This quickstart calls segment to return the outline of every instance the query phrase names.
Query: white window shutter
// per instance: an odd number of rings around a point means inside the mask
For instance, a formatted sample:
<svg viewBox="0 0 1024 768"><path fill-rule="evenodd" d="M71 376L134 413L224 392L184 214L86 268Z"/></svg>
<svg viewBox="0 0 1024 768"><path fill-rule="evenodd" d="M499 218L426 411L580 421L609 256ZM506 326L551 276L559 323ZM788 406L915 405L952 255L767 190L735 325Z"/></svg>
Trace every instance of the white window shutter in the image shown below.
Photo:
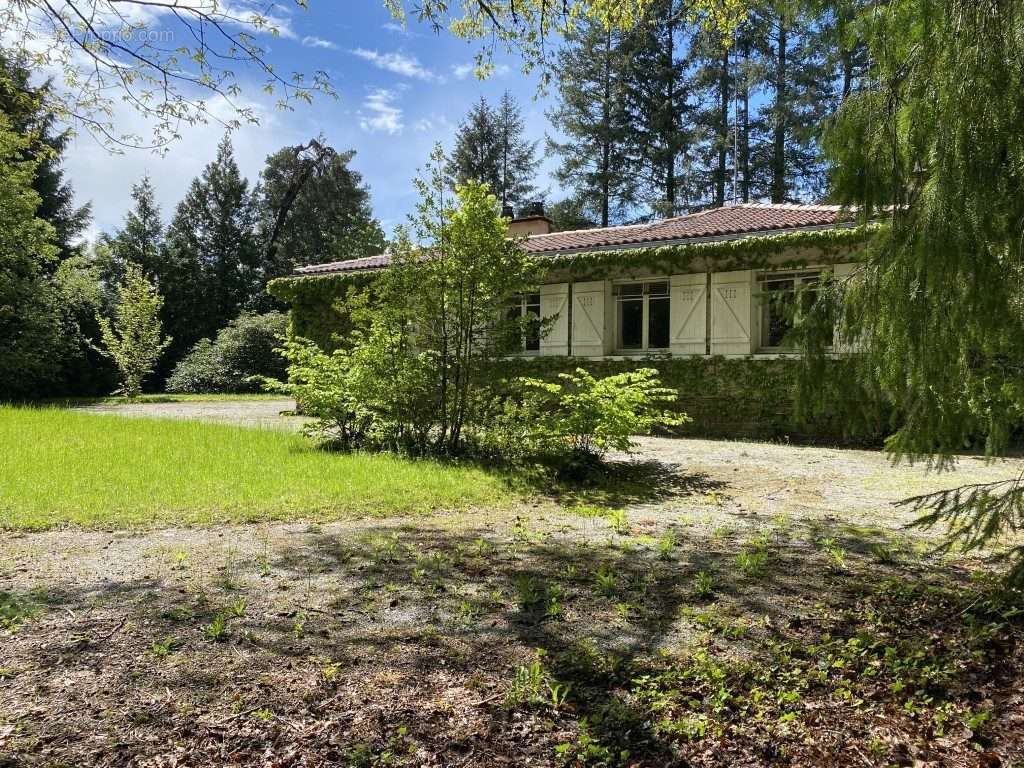
<svg viewBox="0 0 1024 768"><path fill-rule="evenodd" d="M572 342L573 355L578 356L602 356L606 354L608 341L606 315L608 309L607 294L607 285L605 281L580 282L573 284Z"/></svg>
<svg viewBox="0 0 1024 768"><path fill-rule="evenodd" d="M747 355L755 352L755 346L753 341L754 315L752 292L754 281L754 273L751 269L733 272L717 273L712 274L711 297L711 353L719 355Z"/></svg>
<svg viewBox="0 0 1024 768"><path fill-rule="evenodd" d="M707 282L705 273L698 274L672 275L670 285L670 351L674 354L706 354L707 304Z"/></svg>
<svg viewBox="0 0 1024 768"><path fill-rule="evenodd" d="M552 319L547 333L540 339L540 354L549 356L562 355L568 355L569 341L568 331L569 327L568 308L568 283L562 283L540 285L540 309L541 317L545 320Z"/></svg>

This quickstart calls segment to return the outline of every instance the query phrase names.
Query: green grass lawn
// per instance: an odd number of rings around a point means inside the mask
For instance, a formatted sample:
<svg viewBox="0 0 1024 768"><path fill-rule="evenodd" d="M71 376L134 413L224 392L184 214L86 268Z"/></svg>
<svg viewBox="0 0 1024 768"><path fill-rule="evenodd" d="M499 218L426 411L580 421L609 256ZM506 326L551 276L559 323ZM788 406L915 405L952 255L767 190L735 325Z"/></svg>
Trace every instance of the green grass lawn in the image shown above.
<svg viewBox="0 0 1024 768"><path fill-rule="evenodd" d="M302 436L282 432L187 421L155 420L89 414L49 408L20 408L0 406L0 528L37 530L63 525L102 528L278 519L334 519L354 516L421 513L483 505L508 505L514 496L501 477L476 469L380 455L337 454L318 451Z"/></svg>

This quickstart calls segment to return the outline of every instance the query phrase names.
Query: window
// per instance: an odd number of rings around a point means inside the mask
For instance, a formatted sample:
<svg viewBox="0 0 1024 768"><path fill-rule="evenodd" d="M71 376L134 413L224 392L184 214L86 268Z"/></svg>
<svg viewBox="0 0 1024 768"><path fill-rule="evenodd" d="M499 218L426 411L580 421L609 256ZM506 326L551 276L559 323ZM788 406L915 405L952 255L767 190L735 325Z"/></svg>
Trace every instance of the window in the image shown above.
<svg viewBox="0 0 1024 768"><path fill-rule="evenodd" d="M794 325L794 319L799 309L802 313L810 310L817 298L817 289L823 274L821 269L806 271L774 272L762 274L759 278L761 296L760 309L760 348L774 349L791 348L795 345L789 337Z"/></svg>
<svg viewBox="0 0 1024 768"><path fill-rule="evenodd" d="M642 350L665 349L669 348L669 302L670 298L669 283L664 281L617 284L614 288L616 311L616 345L619 350Z"/></svg>
<svg viewBox="0 0 1024 768"><path fill-rule="evenodd" d="M540 348L540 293L536 294L527 294L513 298L510 303L506 315L508 322L517 324L512 327L512 333L519 337L512 340L512 346L526 352L538 352Z"/></svg>

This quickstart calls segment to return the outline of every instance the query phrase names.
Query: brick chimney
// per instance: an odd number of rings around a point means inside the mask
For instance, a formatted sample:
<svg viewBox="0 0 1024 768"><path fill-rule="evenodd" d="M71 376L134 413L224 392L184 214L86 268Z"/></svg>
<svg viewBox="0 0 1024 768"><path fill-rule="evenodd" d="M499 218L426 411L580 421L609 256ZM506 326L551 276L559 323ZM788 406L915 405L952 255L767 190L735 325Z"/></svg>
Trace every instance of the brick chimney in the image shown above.
<svg viewBox="0 0 1024 768"><path fill-rule="evenodd" d="M544 214L544 206L542 201L535 201L522 206L518 212L518 216L512 219L508 226L508 235L513 236L525 236L550 233L552 229L552 221Z"/></svg>

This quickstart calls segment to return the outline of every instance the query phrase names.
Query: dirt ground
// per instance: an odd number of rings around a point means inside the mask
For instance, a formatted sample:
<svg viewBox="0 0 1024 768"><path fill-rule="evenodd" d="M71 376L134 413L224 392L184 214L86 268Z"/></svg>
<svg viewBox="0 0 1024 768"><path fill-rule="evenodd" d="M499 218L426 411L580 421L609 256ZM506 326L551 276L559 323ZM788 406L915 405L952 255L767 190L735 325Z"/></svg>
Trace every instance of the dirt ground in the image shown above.
<svg viewBox="0 0 1024 768"><path fill-rule="evenodd" d="M904 497L956 485L1007 478L1024 468L1019 459L992 464L966 457L953 474L928 474L923 468L893 467L879 453L737 442L645 439L639 457L617 466L605 489L527 504L516 510L315 525L267 525L127 532L0 533L0 766L412 766L921 765L1024 766L1024 624L1011 596L992 586L989 565L975 558L932 554L933 534L905 529L910 513L891 504ZM272 400L238 404L151 404L131 411L269 424L283 408Z"/></svg>

